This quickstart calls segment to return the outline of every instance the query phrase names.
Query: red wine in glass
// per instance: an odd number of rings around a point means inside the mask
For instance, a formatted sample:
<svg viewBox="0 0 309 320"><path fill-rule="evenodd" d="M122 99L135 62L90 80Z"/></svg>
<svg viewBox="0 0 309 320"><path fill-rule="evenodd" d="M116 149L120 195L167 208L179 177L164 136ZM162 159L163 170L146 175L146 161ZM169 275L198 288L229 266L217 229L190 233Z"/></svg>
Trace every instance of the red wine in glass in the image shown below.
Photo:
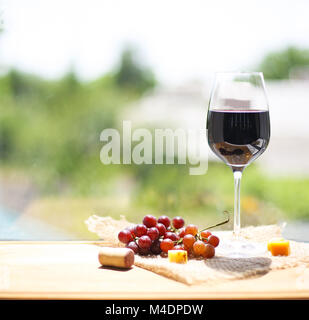
<svg viewBox="0 0 309 320"><path fill-rule="evenodd" d="M215 154L233 169L241 168L246 166L262 154L265 150L268 144L270 137L270 128L269 113L267 110L249 109L232 110L227 109L219 110L214 109L209 111L207 124L208 130L208 142L210 147Z"/></svg>
<svg viewBox="0 0 309 320"><path fill-rule="evenodd" d="M207 129L208 143L212 151L225 163L233 170L235 192L234 197L234 229L233 231L235 238L239 238L241 228L240 219L240 184L242 175L244 168L257 158L264 152L268 145L270 137L270 122L268 102L265 89L263 74L259 72L229 72L225 73L217 73L215 79L209 103L207 122Z"/></svg>

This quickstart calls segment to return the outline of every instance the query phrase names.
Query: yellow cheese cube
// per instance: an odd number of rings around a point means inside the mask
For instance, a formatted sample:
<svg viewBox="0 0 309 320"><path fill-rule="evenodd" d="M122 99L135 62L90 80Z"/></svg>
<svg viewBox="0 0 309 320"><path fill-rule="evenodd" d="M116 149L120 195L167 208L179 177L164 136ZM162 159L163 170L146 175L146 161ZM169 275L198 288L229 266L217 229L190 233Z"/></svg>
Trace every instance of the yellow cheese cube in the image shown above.
<svg viewBox="0 0 309 320"><path fill-rule="evenodd" d="M168 252L168 256L169 262L178 263L184 264L187 263L187 251L185 250L169 250Z"/></svg>
<svg viewBox="0 0 309 320"><path fill-rule="evenodd" d="M277 255L288 256L290 253L290 245L289 241L282 238L274 238L270 240L269 240L267 245L267 249L270 251L273 256L279 256Z"/></svg>
<svg viewBox="0 0 309 320"><path fill-rule="evenodd" d="M267 244L267 250L270 251L271 251L272 242L273 243L284 241L284 238L280 237L282 238L278 237L277 237L270 239Z"/></svg>

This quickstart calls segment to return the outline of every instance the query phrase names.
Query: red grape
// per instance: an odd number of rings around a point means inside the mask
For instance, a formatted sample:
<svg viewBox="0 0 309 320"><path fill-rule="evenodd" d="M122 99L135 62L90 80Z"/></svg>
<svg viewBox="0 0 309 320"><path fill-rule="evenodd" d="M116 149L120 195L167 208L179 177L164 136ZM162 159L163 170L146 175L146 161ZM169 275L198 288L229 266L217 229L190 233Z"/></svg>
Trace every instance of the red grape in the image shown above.
<svg viewBox="0 0 309 320"><path fill-rule="evenodd" d="M143 223L146 227L151 228L151 227L155 227L157 223L157 221L155 217L151 215L146 215L143 219Z"/></svg>
<svg viewBox="0 0 309 320"><path fill-rule="evenodd" d="M177 246L174 246L172 250L184 250L183 246L179 245L175 245Z"/></svg>
<svg viewBox="0 0 309 320"><path fill-rule="evenodd" d="M183 227L185 223L184 219L180 217L175 217L174 219L173 217L172 223L175 229L179 229Z"/></svg>
<svg viewBox="0 0 309 320"><path fill-rule="evenodd" d="M133 237L131 233L128 229L125 229L123 230L118 233L118 238L120 242L121 240L121 242L126 244L133 240Z"/></svg>
<svg viewBox="0 0 309 320"><path fill-rule="evenodd" d="M164 224L160 223L157 223L156 228L158 229L159 233L160 236L164 236L166 232L166 228Z"/></svg>
<svg viewBox="0 0 309 320"><path fill-rule="evenodd" d="M133 239L136 235L135 234L135 225L132 225L126 228L126 229L130 231L133 237Z"/></svg>
<svg viewBox="0 0 309 320"><path fill-rule="evenodd" d="M183 239L183 243L185 248L189 250L190 249L191 249L196 240L194 236L190 234L188 234L184 236Z"/></svg>
<svg viewBox="0 0 309 320"><path fill-rule="evenodd" d="M160 254L162 250L161 250L160 246L160 242L161 241L157 240L153 242L150 249L153 254Z"/></svg>
<svg viewBox="0 0 309 320"><path fill-rule="evenodd" d="M138 253L141 255L148 255L150 253L149 248L140 248L139 246Z"/></svg>
<svg viewBox="0 0 309 320"><path fill-rule="evenodd" d="M172 240L173 241L178 241L180 239L179 235L176 234L176 233L168 231L168 232L165 233L164 238L164 239L168 238Z"/></svg>
<svg viewBox="0 0 309 320"><path fill-rule="evenodd" d="M190 224L186 226L185 230L185 234L192 234L194 237L198 232L198 227L196 225Z"/></svg>
<svg viewBox="0 0 309 320"><path fill-rule="evenodd" d="M139 248L135 241L133 241L129 242L126 246L128 248L132 250L133 250L134 253L138 253L139 249Z"/></svg>
<svg viewBox="0 0 309 320"><path fill-rule="evenodd" d="M185 228L183 227L179 229L178 232L179 237L182 238L185 236Z"/></svg>
<svg viewBox="0 0 309 320"><path fill-rule="evenodd" d="M160 247L162 251L167 253L169 251L167 250L172 250L174 246L174 242L170 239L166 238L168 239L163 239L160 244Z"/></svg>
<svg viewBox="0 0 309 320"><path fill-rule="evenodd" d="M152 243L152 242L149 236L145 235L141 236L138 240L138 246L143 249L149 249Z"/></svg>
<svg viewBox="0 0 309 320"><path fill-rule="evenodd" d="M213 246L216 247L218 246L220 241L218 237L214 235L211 235L208 239L208 243Z"/></svg>
<svg viewBox="0 0 309 320"><path fill-rule="evenodd" d="M162 223L167 229L170 225L170 221L169 217L168 217L164 215L160 216L158 219L158 223Z"/></svg>
<svg viewBox="0 0 309 320"><path fill-rule="evenodd" d="M193 251L195 255L200 256L204 256L204 255L206 251L206 244L202 241L201 240L197 240L193 245Z"/></svg>
<svg viewBox="0 0 309 320"><path fill-rule="evenodd" d="M202 240L206 239L211 235L213 234L209 231L208 230L204 230L203 232L202 230L200 234L202 238L205 238Z"/></svg>
<svg viewBox="0 0 309 320"><path fill-rule="evenodd" d="M134 232L137 237L140 237L147 234L147 227L145 225L141 224L137 224L135 227L135 228Z"/></svg>
<svg viewBox="0 0 309 320"><path fill-rule="evenodd" d="M212 245L208 244L204 245L206 246L206 249L203 255L203 257L208 258L212 258L215 254L215 249Z"/></svg>
<svg viewBox="0 0 309 320"><path fill-rule="evenodd" d="M159 237L160 236L159 231L157 228L153 227L151 229L150 227L147 231L147 234L152 241L157 240Z"/></svg>

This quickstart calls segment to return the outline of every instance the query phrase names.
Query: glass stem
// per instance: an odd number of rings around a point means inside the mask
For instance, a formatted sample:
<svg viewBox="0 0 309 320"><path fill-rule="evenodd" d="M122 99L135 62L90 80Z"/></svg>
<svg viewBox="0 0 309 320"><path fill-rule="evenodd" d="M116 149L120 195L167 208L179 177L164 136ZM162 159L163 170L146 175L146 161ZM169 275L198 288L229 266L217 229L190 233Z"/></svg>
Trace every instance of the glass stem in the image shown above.
<svg viewBox="0 0 309 320"><path fill-rule="evenodd" d="M242 174L242 172L237 170L237 171L235 170L234 172L233 170L234 178L234 186L235 190L234 199L234 229L233 233L235 238L239 237L240 231L240 185Z"/></svg>

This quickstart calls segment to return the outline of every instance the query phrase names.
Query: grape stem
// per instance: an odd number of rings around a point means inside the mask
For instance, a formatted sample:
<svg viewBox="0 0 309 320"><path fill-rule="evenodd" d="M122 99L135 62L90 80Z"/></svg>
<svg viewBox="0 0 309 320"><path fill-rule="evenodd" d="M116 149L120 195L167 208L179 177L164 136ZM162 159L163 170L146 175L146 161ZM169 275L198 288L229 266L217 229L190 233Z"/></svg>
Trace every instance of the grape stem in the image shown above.
<svg viewBox="0 0 309 320"><path fill-rule="evenodd" d="M199 234L203 231L205 231L209 229L214 228L221 225L228 223L230 219L229 216L230 216L228 211L224 211L224 215L225 214L227 215L227 219L222 222L219 223L205 228L199 231L198 234Z"/></svg>
<svg viewBox="0 0 309 320"><path fill-rule="evenodd" d="M171 224L170 229L171 227L170 231L172 232L176 232L177 230L178 229L174 228Z"/></svg>

